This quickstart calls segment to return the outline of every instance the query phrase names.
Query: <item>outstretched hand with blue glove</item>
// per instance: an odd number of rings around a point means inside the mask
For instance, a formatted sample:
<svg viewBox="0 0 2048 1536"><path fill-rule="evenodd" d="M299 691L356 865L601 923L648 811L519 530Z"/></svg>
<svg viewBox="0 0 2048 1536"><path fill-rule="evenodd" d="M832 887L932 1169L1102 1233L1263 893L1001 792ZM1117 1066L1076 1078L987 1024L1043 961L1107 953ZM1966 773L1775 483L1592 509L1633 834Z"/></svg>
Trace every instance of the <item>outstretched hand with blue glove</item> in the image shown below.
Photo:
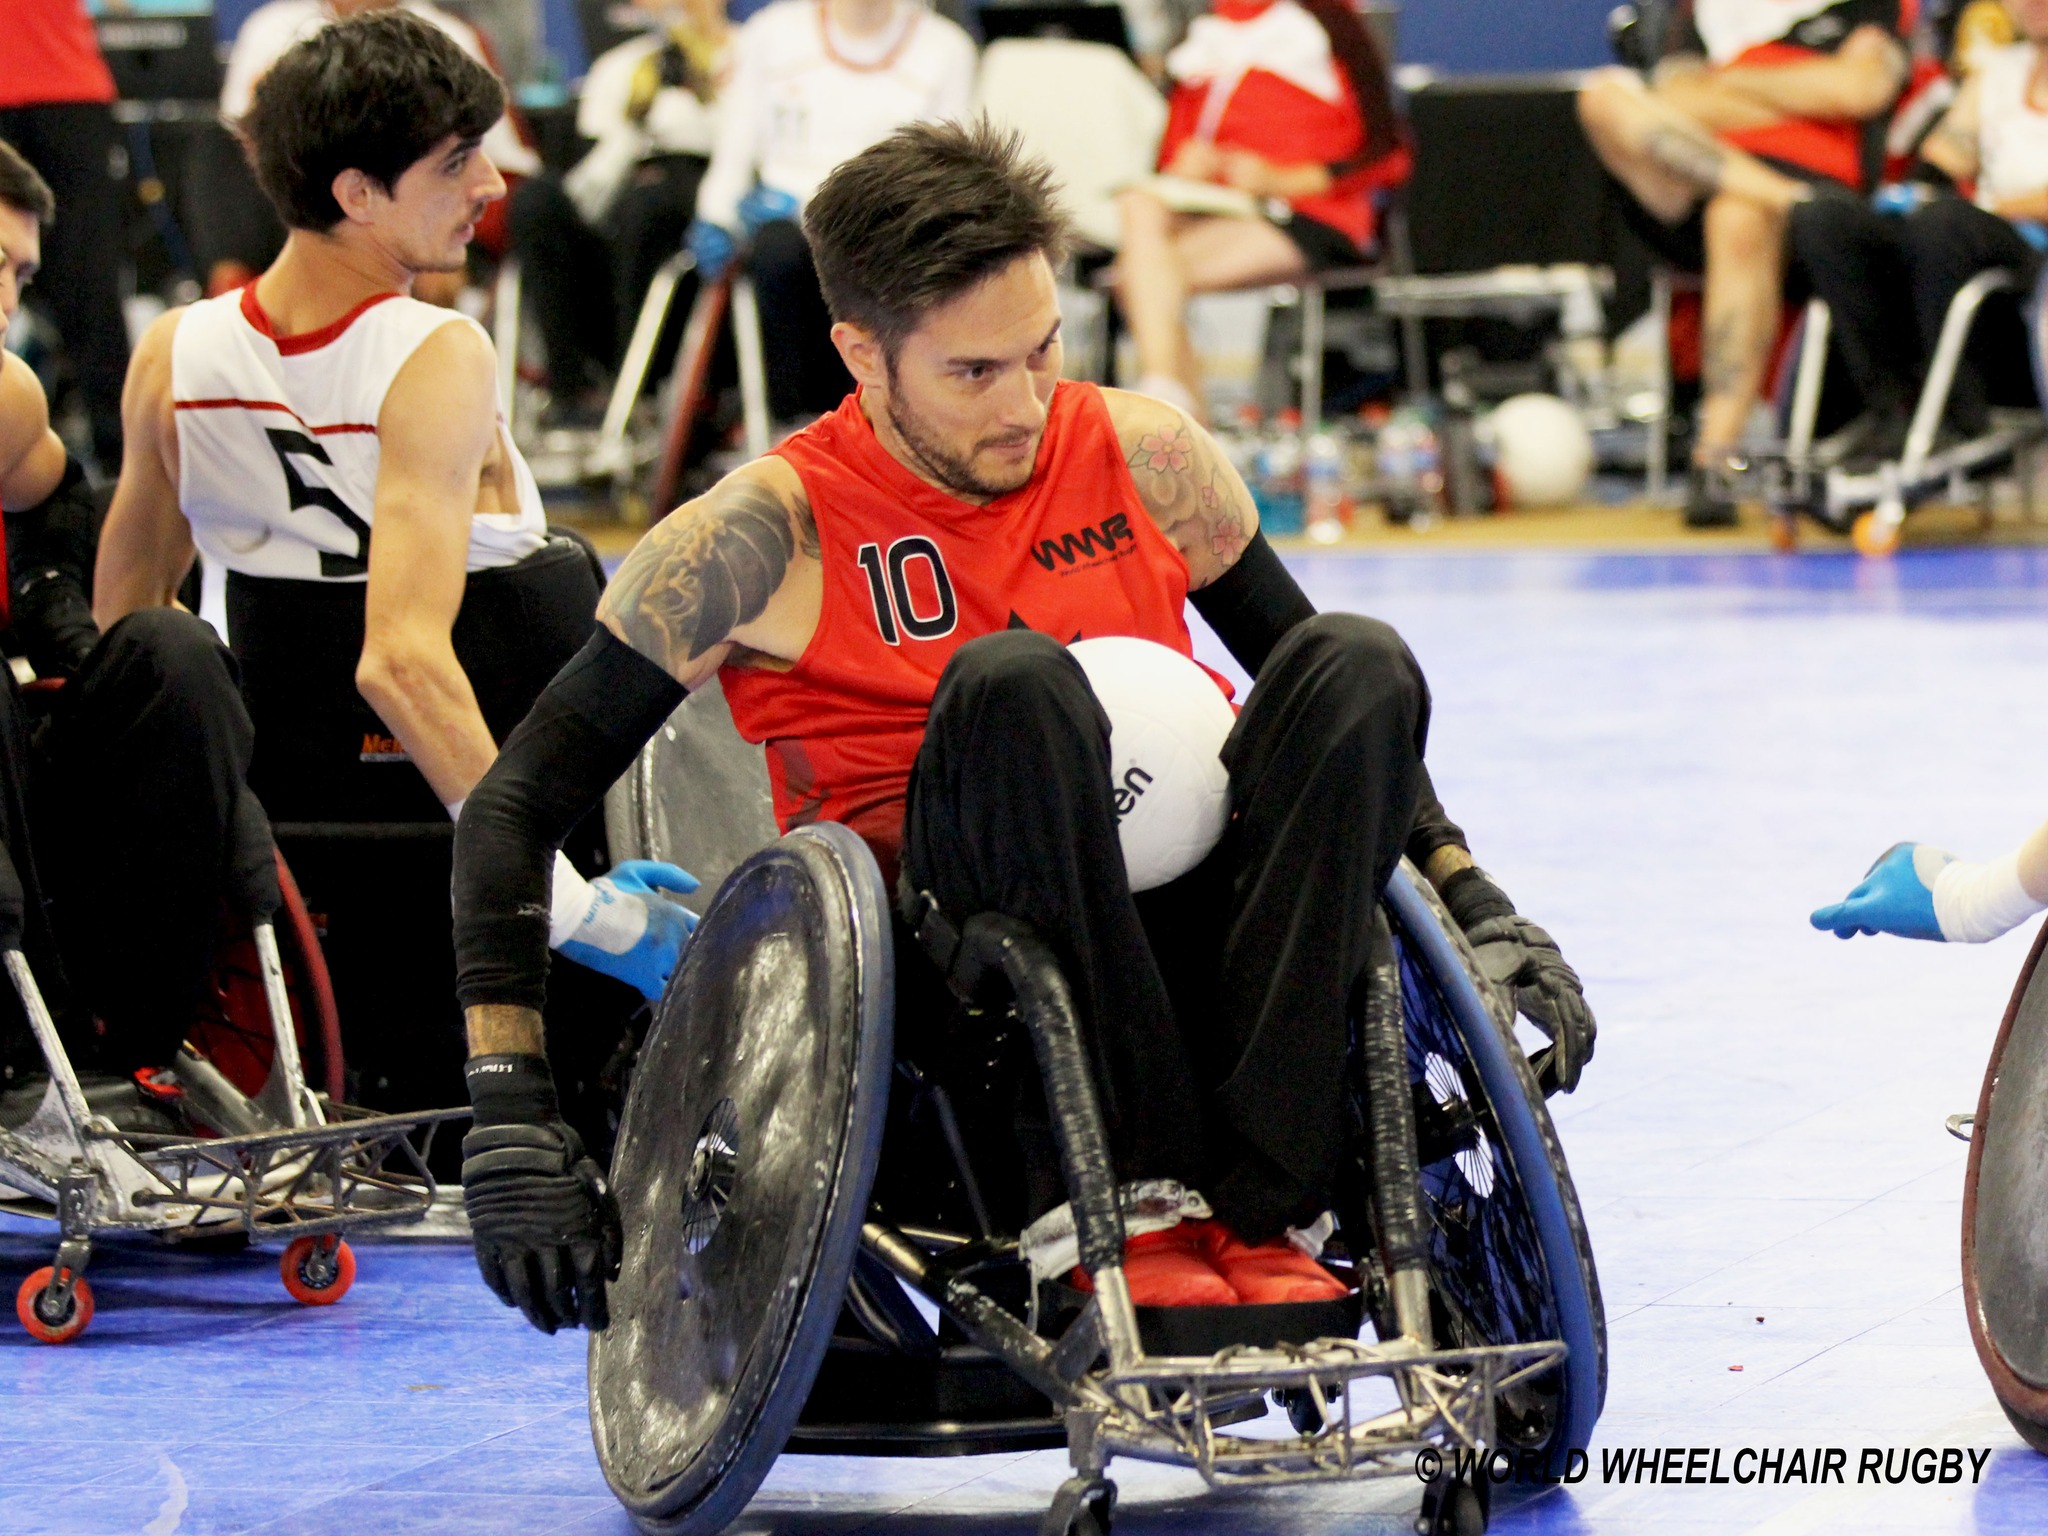
<svg viewBox="0 0 2048 1536"><path fill-rule="evenodd" d="M1834 932L1837 937L1846 940L1858 934L1886 934L1940 942L1946 938L1936 914L1933 887L1941 869L1955 860L1953 855L1929 845L1901 841L1886 851L1870 868L1861 882L1841 901L1815 910L1809 919L1815 928Z"/></svg>
<svg viewBox="0 0 2048 1536"><path fill-rule="evenodd" d="M675 865L653 860L625 860L597 880L585 882L562 859L557 862L550 936L552 946L570 959L636 987L648 1000L659 999L698 920L694 913L663 895L664 890L687 894L699 888L698 879Z"/></svg>
<svg viewBox="0 0 2048 1536"><path fill-rule="evenodd" d="M701 218L693 221L688 231L685 244L695 261L698 278L705 283L717 282L730 264L737 248L733 234L722 226Z"/></svg>

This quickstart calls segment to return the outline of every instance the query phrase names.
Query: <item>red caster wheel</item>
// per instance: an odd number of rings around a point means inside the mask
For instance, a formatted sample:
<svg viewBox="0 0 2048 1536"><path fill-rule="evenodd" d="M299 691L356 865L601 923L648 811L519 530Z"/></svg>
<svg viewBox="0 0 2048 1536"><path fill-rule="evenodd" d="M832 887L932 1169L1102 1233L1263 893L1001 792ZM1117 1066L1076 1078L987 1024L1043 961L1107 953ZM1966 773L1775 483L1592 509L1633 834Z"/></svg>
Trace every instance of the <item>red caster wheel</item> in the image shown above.
<svg viewBox="0 0 2048 1536"><path fill-rule="evenodd" d="M330 1305L341 1300L352 1286L356 1272L355 1256L347 1242L335 1237L304 1236L294 1240L285 1250L280 1263L281 1278L288 1293L301 1304L312 1306Z"/></svg>
<svg viewBox="0 0 2048 1536"><path fill-rule="evenodd" d="M16 1304L17 1317L27 1332L38 1341L47 1344L67 1343L84 1331L94 1315L94 1298L89 1283L81 1276L74 1279L70 1296L60 1313L54 1312L45 1294L55 1272L52 1266L43 1266L29 1275L18 1289Z"/></svg>
<svg viewBox="0 0 2048 1536"><path fill-rule="evenodd" d="M1884 558L1896 553L1900 544L1900 527L1898 521L1882 518L1875 511L1858 516L1852 527L1852 541L1856 549L1867 558Z"/></svg>

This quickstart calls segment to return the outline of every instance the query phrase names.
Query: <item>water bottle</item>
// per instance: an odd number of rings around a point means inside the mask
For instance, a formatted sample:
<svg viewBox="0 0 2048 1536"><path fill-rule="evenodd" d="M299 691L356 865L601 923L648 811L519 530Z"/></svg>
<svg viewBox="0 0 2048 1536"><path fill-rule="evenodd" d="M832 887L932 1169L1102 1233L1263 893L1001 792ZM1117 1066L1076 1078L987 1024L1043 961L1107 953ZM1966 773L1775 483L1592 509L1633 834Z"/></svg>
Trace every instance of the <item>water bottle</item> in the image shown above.
<svg viewBox="0 0 2048 1536"><path fill-rule="evenodd" d="M1379 469L1389 521L1427 526L1439 510L1443 491L1441 452L1436 432L1424 414L1406 408L1391 415L1379 436Z"/></svg>
<svg viewBox="0 0 2048 1536"><path fill-rule="evenodd" d="M1320 426L1307 439L1303 463L1304 507L1306 534L1312 542L1327 544L1339 541L1344 535L1349 522L1351 509L1346 495L1344 450L1335 432L1326 426Z"/></svg>
<svg viewBox="0 0 2048 1536"><path fill-rule="evenodd" d="M1259 511L1262 525L1274 536L1299 535L1304 529L1304 493L1299 410L1289 409L1279 412L1273 429L1261 442L1258 455Z"/></svg>

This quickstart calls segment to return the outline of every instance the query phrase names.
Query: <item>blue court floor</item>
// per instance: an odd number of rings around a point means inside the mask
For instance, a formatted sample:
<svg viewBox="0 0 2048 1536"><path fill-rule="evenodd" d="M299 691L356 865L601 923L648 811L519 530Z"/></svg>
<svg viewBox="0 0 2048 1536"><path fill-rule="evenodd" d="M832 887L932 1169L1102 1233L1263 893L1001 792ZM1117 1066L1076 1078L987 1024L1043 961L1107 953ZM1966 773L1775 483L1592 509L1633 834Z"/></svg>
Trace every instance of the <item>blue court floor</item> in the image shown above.
<svg viewBox="0 0 2048 1536"><path fill-rule="evenodd" d="M1435 689L1430 760L1444 800L1502 885L1555 934L1584 976L1603 1028L1583 1090L1553 1105L1590 1222L1612 1334L1612 1385L1587 1480L1495 1510L1497 1533L2048 1531L2048 1461L2022 1448L2000 1415L1969 1348L1956 1273L1963 1147L1943 1133L1943 1116L1973 1106L1983 1058L2025 948L2025 934L1979 949L1831 939L1807 928L1806 911L1845 890L1885 845L1911 836L1981 858L2009 848L2048 811L2048 551L1913 553L1886 567L1845 557L1305 556L1296 566L1317 603L1382 615L1407 634ZM0 1327L0 1533L628 1534L589 1450L581 1338L534 1335L486 1294L457 1248L366 1245L354 1294L333 1310L302 1310L281 1293L272 1253L216 1262L130 1249L95 1262L99 1315L80 1343L54 1350ZM785 1458L737 1531L1029 1536L1064 1464L1048 1454L927 1462ZM1411 1528L1418 1490L1408 1482L1212 1500L1189 1475L1120 1462L1119 1533L1388 1536ZM1643 1447L1742 1449L1846 1450L1848 1484L1648 1485L1603 1477L1603 1454ZM1981 1473L1951 1486L1854 1483L1862 1450L1974 1449ZM5 1295L50 1251L41 1231L0 1225Z"/></svg>

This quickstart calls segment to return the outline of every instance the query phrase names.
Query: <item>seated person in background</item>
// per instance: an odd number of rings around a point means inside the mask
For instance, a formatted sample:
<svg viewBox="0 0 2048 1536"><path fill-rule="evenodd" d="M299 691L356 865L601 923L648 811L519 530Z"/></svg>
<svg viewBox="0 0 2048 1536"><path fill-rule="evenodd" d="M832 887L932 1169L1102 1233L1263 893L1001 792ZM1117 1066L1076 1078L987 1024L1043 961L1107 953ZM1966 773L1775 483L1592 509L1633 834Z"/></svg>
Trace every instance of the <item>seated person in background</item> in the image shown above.
<svg viewBox="0 0 2048 1536"><path fill-rule="evenodd" d="M497 72L488 41L471 24L424 0L268 0L249 15L237 33L226 66L220 100L220 118L226 134L208 134L196 142L195 185L189 222L208 295L218 295L245 284L274 260L287 233L253 180L237 134L261 78L291 46L339 19L396 5L436 27L455 41L470 58ZM482 148L502 174L514 180L539 173L540 163L510 112L487 129ZM462 288L462 272L420 274L414 296L436 304L451 305ZM489 248L502 245L501 214L492 213L480 237Z"/></svg>
<svg viewBox="0 0 2048 1536"><path fill-rule="evenodd" d="M497 741L590 633L597 583L581 548L549 540L536 484L501 422L491 341L472 319L409 296L417 274L459 270L477 223L505 186L479 141L503 111L503 86L441 31L401 11L380 10L323 28L287 51L259 83L244 125L258 179L291 232L277 261L248 288L166 313L142 337L126 384L127 454L98 550L94 613L110 639L128 629L206 632L172 603L198 549L226 570L229 631L247 713L235 745L251 786L278 820L394 823L452 816L493 758ZM625 866L592 884L559 858L552 877L549 929L558 948L650 996L659 994L690 918L647 883L687 890L695 882L665 865ZM101 780L134 772L133 757L100 764ZM431 936L405 932L390 957ZM208 737L192 750L217 754L227 743Z"/></svg>
<svg viewBox="0 0 2048 1536"><path fill-rule="evenodd" d="M2048 0L2005 0L2026 41L1981 53L1951 107L1924 139L1906 193L1920 203L1900 217L1848 199L1819 200L1794 210L1791 225L1793 252L1816 294L1832 306L1833 337L1869 412L1859 444L1881 458L1901 451L1910 414L1953 298L1972 277L1989 268L2010 268L2022 276L2021 291L1996 294L1987 302L1948 395L1946 423L1966 438L1985 431L1991 393L1986 377L2025 384L2031 364L2022 304L2042 263L2043 226L2048 220L2048 28ZM1974 183L1974 200L1959 194L1962 183Z"/></svg>
<svg viewBox="0 0 2048 1536"><path fill-rule="evenodd" d="M1689 0L1660 60L1644 60L1649 80L1626 68L1597 71L1580 90L1579 117L1597 154L1633 199L1637 231L1665 261L1705 275L1701 404L1685 513L1688 527L1730 527L1736 520L1740 444L1779 330L1784 291L1787 219L1793 207L1822 193L1848 194L1863 187L1862 124L1888 110L1908 73L1908 57L1898 38L1910 25L1912 0Z"/></svg>
<svg viewBox="0 0 2048 1536"><path fill-rule="evenodd" d="M969 109L976 59L974 43L961 28L915 0L776 0L745 23L734 40L733 70L710 167L700 187L690 242L702 277L716 278L742 243L759 302L771 416L784 423L832 410L852 386L829 338L830 320L797 216L832 168L907 122L963 118Z"/></svg>
<svg viewBox="0 0 2048 1536"><path fill-rule="evenodd" d="M599 633L549 686L470 799L457 831L454 899L476 1123L465 1142L464 1193L486 1281L539 1327L606 1324L606 1255L615 1250L595 1169L580 1168L553 1113L540 1007L547 982L543 903L549 852L692 690L720 677L741 735L764 744L780 825L837 819L866 838L914 926L928 892L953 924L991 910L1034 925L1060 957L1089 1047L1120 1179L1171 1178L1203 1193L1216 1217L1132 1238L1126 1277L1141 1306L1327 1299L1344 1287L1284 1238L1326 1209L1342 1155L1347 1003L1369 957L1373 904L1404 851L1420 863L1482 955L1556 1043L1548 1069L1570 1088L1592 1049L1594 1025L1571 967L1474 864L1421 762L1430 707L1418 664L1392 629L1357 614L1317 614L1259 532L1256 504L1209 434L1171 403L1064 379L1055 270L1068 236L1050 173L985 124L909 126L843 164L819 187L804 216L856 395L651 529L606 589ZM1134 898L1118 839L1103 711L1066 639L1129 634L1189 655L1188 595L1256 681L1224 749L1234 820L1213 854L1178 879ZM1000 1221L1022 1225L1061 1200L1049 1131L1020 1084L1015 1137L996 1127ZM897 1042L912 1057L957 1027L938 964L907 936L896 943ZM1097 523L1114 534L1098 556L1059 569L1033 558L1044 540ZM917 554L891 563L893 595L868 570L878 549Z"/></svg>
<svg viewBox="0 0 2048 1536"><path fill-rule="evenodd" d="M66 680L47 708L47 728L30 736L12 668L0 669L0 835L29 895L24 946L78 1065L122 1075L169 1064L207 983L230 872L231 828L242 815L260 815L245 786L251 735L228 655L203 621L171 608L137 615L101 640L88 600L99 511L82 471L50 428L46 401L35 374L15 355L0 350L0 507L4 507L8 577L6 633L40 678ZM56 212L50 190L14 150L0 142L0 340L39 261L40 227ZM42 1070L34 1053L12 1056L26 1041L9 1033L0 1046L0 1090L19 1072ZM116 869L148 870L144 880L106 879ZM17 1017L10 990L0 1016Z"/></svg>
<svg viewBox="0 0 2048 1536"><path fill-rule="evenodd" d="M1166 58L1175 83L1158 163L1165 176L1129 188L1119 200L1123 239L1116 267L1118 303L1138 352L1139 390L1202 417L1200 374L1184 324L1190 295L1286 281L1314 270L1362 263L1375 243L1374 191L1406 181L1412 162L1379 49L1349 0L1221 0Z"/></svg>
<svg viewBox="0 0 2048 1536"><path fill-rule="evenodd" d="M509 199L511 243L521 262L523 292L546 343L551 418L573 420L600 415L605 380L621 359L654 272L683 243L716 134L718 94L725 77L728 31L721 0L687 0L678 10L666 0L635 0L665 24L613 48L594 61L581 89L576 129L595 144L566 177L536 176L516 188Z"/></svg>

